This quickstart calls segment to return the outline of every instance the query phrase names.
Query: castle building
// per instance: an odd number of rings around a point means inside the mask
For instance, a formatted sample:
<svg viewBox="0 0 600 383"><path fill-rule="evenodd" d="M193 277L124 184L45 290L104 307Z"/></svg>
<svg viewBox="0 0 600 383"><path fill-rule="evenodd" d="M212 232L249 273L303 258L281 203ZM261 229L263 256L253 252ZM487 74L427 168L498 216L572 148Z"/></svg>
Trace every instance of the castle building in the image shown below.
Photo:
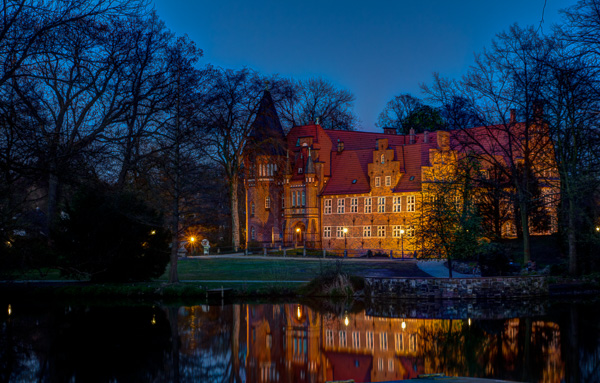
<svg viewBox="0 0 600 383"><path fill-rule="evenodd" d="M246 245L271 247L303 246L307 248L364 251L370 250L384 252L395 257L413 256L420 252L424 245L417 234L423 222L420 212L428 198L427 192L436 193L432 187L466 151L467 139L457 133L444 131L416 133L412 130L409 135L398 135L394 128L385 128L383 133L351 131L327 130L316 124L294 127L284 136L270 94L266 90L252 134L252 144L246 157ZM515 226L510 214L505 214L501 226L506 236L515 235ZM556 183L541 183L543 195L556 195ZM469 130L471 139L488 131L486 126ZM503 162L497 159L482 165L481 173L489 172L493 163ZM548 180L555 179L555 167L548 171ZM514 208L505 200L501 208L508 211ZM504 155L490 150L486 155L500 157Z"/></svg>

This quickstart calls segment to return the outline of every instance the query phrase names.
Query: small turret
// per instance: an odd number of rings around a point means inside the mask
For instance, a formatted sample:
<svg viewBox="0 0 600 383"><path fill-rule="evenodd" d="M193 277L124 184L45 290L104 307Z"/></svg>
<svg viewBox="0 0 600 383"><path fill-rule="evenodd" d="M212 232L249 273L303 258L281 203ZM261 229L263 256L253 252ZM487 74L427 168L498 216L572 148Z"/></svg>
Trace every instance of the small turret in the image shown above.
<svg viewBox="0 0 600 383"><path fill-rule="evenodd" d="M312 159L311 153L311 149L309 146L308 151L308 156L306 168L305 174L315 174L315 168L314 163Z"/></svg>

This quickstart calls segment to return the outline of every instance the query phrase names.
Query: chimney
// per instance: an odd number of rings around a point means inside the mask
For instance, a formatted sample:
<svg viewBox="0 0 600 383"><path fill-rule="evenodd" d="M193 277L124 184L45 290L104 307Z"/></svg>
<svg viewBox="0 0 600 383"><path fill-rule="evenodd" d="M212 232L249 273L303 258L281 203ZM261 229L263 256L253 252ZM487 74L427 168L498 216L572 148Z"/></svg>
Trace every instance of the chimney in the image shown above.
<svg viewBox="0 0 600 383"><path fill-rule="evenodd" d="M397 130L395 128L389 127L383 127L384 134L389 135L395 135L397 134Z"/></svg>
<svg viewBox="0 0 600 383"><path fill-rule="evenodd" d="M411 128L409 131L409 139L410 144L414 144L415 142L415 132L414 128Z"/></svg>
<svg viewBox="0 0 600 383"><path fill-rule="evenodd" d="M429 133L428 131L424 131L424 143L428 143L429 142L429 138L428 137Z"/></svg>
<svg viewBox="0 0 600 383"><path fill-rule="evenodd" d="M514 109L510 109L510 123L513 124L516 122L516 110Z"/></svg>

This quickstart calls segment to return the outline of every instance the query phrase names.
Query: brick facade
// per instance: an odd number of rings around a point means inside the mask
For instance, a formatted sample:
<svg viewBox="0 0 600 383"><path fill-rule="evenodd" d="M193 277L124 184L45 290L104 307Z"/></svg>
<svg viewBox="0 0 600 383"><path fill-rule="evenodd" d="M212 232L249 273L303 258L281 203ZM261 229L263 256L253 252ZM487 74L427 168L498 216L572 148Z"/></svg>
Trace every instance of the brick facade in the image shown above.
<svg viewBox="0 0 600 383"><path fill-rule="evenodd" d="M285 137L285 153L256 156L247 167L251 171L246 175L247 205L247 239L249 244L270 247L304 246L314 248L383 251L396 257L416 255L424 245L417 234L422 218L419 214L423 199L427 197L428 184L448 170L460 155L460 150L451 148L453 137L450 132L443 131L404 135L396 135L394 130L386 129L384 133L355 132L326 130L316 124L293 127ZM557 186L547 185L546 189L556 190ZM505 204L502 209L510 209L511 205Z"/></svg>

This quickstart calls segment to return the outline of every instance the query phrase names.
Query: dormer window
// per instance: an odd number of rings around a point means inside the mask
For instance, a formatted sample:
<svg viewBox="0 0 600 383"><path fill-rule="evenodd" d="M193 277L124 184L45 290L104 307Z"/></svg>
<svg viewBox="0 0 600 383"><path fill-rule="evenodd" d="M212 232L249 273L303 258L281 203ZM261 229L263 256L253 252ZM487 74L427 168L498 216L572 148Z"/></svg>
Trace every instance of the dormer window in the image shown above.
<svg viewBox="0 0 600 383"><path fill-rule="evenodd" d="M303 168L298 168L298 174L302 174L303 172Z"/></svg>
<svg viewBox="0 0 600 383"><path fill-rule="evenodd" d="M380 177L375 177L375 183L374 181L375 187L379 187L380 185Z"/></svg>

